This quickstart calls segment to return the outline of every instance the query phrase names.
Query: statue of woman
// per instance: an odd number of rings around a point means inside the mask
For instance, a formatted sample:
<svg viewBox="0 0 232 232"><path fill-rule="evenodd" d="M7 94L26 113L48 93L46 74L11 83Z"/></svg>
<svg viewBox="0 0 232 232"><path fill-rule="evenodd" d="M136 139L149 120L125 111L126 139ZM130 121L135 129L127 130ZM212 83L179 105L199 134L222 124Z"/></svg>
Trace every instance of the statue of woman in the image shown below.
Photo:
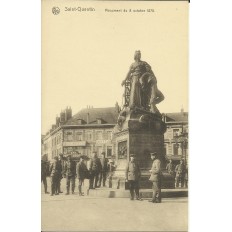
<svg viewBox="0 0 232 232"><path fill-rule="evenodd" d="M142 108L146 108L142 100L142 86L140 82L140 78L143 74L148 72L152 75L154 75L149 64L144 61L141 61L141 52L139 51L135 51L135 53L134 58L135 62L131 64L128 74L127 73L126 77L124 81L123 79L122 86L125 85L126 80L129 80L131 83L131 90L130 95L129 106L132 110L135 107Z"/></svg>

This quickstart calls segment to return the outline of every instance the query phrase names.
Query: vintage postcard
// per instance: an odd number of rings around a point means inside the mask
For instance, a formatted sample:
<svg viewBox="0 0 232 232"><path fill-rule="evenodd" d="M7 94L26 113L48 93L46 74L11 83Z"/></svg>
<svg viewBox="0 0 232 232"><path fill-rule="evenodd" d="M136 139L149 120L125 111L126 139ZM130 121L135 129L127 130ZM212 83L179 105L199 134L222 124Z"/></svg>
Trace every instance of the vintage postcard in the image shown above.
<svg viewBox="0 0 232 232"><path fill-rule="evenodd" d="M188 231L188 57L188 1L89 1L67 0L42 0L42 127L41 150L41 231Z"/></svg>

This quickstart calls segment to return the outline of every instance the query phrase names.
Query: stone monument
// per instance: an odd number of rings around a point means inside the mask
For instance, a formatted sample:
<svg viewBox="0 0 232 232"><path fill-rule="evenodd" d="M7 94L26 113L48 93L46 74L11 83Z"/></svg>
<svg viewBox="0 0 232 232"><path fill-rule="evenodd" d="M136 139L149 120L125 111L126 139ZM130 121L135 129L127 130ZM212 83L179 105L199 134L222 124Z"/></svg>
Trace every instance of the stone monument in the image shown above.
<svg viewBox="0 0 232 232"><path fill-rule="evenodd" d="M136 50L134 57L135 62L131 65L128 73L125 79L122 83L125 89L124 96L124 105L119 115L117 123L114 129L113 137L116 145L116 161L117 167L112 180L113 188L122 189L127 188L127 184L125 181L125 171L126 165L129 160L129 154L135 154L140 165L142 177L140 183L140 188L150 188L152 184L148 181L149 171L151 168L152 162L150 158L150 152L157 152L160 156L163 166L165 162L164 139L164 134L166 127L162 119L162 116L156 106L159 103L164 100L164 96L157 86L157 81L150 65L146 62L141 60L141 52Z"/></svg>

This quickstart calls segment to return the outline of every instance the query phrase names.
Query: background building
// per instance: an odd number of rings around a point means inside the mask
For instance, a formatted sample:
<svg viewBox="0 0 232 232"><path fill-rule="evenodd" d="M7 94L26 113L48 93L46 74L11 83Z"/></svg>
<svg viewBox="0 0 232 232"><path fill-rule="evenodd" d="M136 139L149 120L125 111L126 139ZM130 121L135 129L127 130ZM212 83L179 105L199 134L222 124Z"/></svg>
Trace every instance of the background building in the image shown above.
<svg viewBox="0 0 232 232"><path fill-rule="evenodd" d="M121 110L117 102L114 107L102 108L95 108L88 106L87 108L83 109L76 114L72 116L72 109L68 107L57 116L55 122L47 133L42 138L42 155L46 155L49 161L55 156L61 153L65 155L70 154L75 157L77 155L82 154L89 156L94 150L99 154L104 151L107 157L111 157L112 155L116 155L116 149L114 140L112 138L112 133L120 111ZM187 161L188 157L188 113L182 109L181 112L163 114L163 119L167 127L164 137L166 156L167 160L172 159L174 162L183 159ZM121 152L120 148L117 152Z"/></svg>
<svg viewBox="0 0 232 232"><path fill-rule="evenodd" d="M50 160L55 156L61 153L65 155L70 154L75 157L75 155L83 154L89 156L94 150L99 154L104 151L106 153L107 157L111 157L114 153L115 149L114 144L112 140L112 132L117 120L120 109L117 103L116 103L115 107L102 108L98 108L88 107L85 109L83 109L73 116L71 108L67 108L60 113L60 117L56 116L56 124L52 125L52 128L48 131L43 139L43 155L46 154Z"/></svg>
<svg viewBox="0 0 232 232"><path fill-rule="evenodd" d="M174 161L174 162L183 159L187 162L188 158L188 113L186 112L182 109L181 112L175 113L170 113L164 114L164 121L166 124L167 129L165 135L164 133L164 138L166 155L166 159L170 159Z"/></svg>

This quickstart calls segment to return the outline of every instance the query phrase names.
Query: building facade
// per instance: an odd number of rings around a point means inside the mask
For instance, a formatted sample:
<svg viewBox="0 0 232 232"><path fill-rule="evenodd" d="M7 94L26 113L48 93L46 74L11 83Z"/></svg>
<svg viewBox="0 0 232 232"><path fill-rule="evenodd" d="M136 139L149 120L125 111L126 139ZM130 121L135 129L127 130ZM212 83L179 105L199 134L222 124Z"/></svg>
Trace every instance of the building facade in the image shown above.
<svg viewBox="0 0 232 232"><path fill-rule="evenodd" d="M166 155L166 159L169 160L178 161L182 159L186 162L188 161L188 113L183 111L183 109L182 108L181 112L175 113L170 113L164 114L163 118L166 125L166 131L164 135L164 139Z"/></svg>
<svg viewBox="0 0 232 232"><path fill-rule="evenodd" d="M53 159L53 157L63 153L65 156L69 154L73 156L82 154L89 156L95 150L99 156L103 152L105 152L108 158L118 155L118 157L126 155L127 152L123 143L116 149L116 144L112 136L113 130L116 124L120 109L117 103L116 103L115 107L101 108L94 108L88 107L80 111L76 114L72 116L72 108L67 108L61 112L59 117L56 117L56 123L52 125L52 127L42 139L42 155L46 155L49 160ZM164 143L166 154L166 159L169 160L178 161L181 159L188 160L188 113L181 110L181 112L163 114L163 119L166 124L167 129L164 135Z"/></svg>
<svg viewBox="0 0 232 232"><path fill-rule="evenodd" d="M69 154L75 157L75 155L85 155L89 156L94 151L96 151L98 155L105 151L107 157L111 158L115 151L115 145L112 139L112 135L113 129L116 124L118 116L120 110L118 104L116 104L115 107L103 108L93 108L89 107L80 111L72 117L72 112L71 108L66 108L66 110L60 113L60 117L56 117L56 124L52 125L52 127L49 132L47 132L43 139L43 155L46 154L49 160L60 154L64 154L65 156Z"/></svg>

